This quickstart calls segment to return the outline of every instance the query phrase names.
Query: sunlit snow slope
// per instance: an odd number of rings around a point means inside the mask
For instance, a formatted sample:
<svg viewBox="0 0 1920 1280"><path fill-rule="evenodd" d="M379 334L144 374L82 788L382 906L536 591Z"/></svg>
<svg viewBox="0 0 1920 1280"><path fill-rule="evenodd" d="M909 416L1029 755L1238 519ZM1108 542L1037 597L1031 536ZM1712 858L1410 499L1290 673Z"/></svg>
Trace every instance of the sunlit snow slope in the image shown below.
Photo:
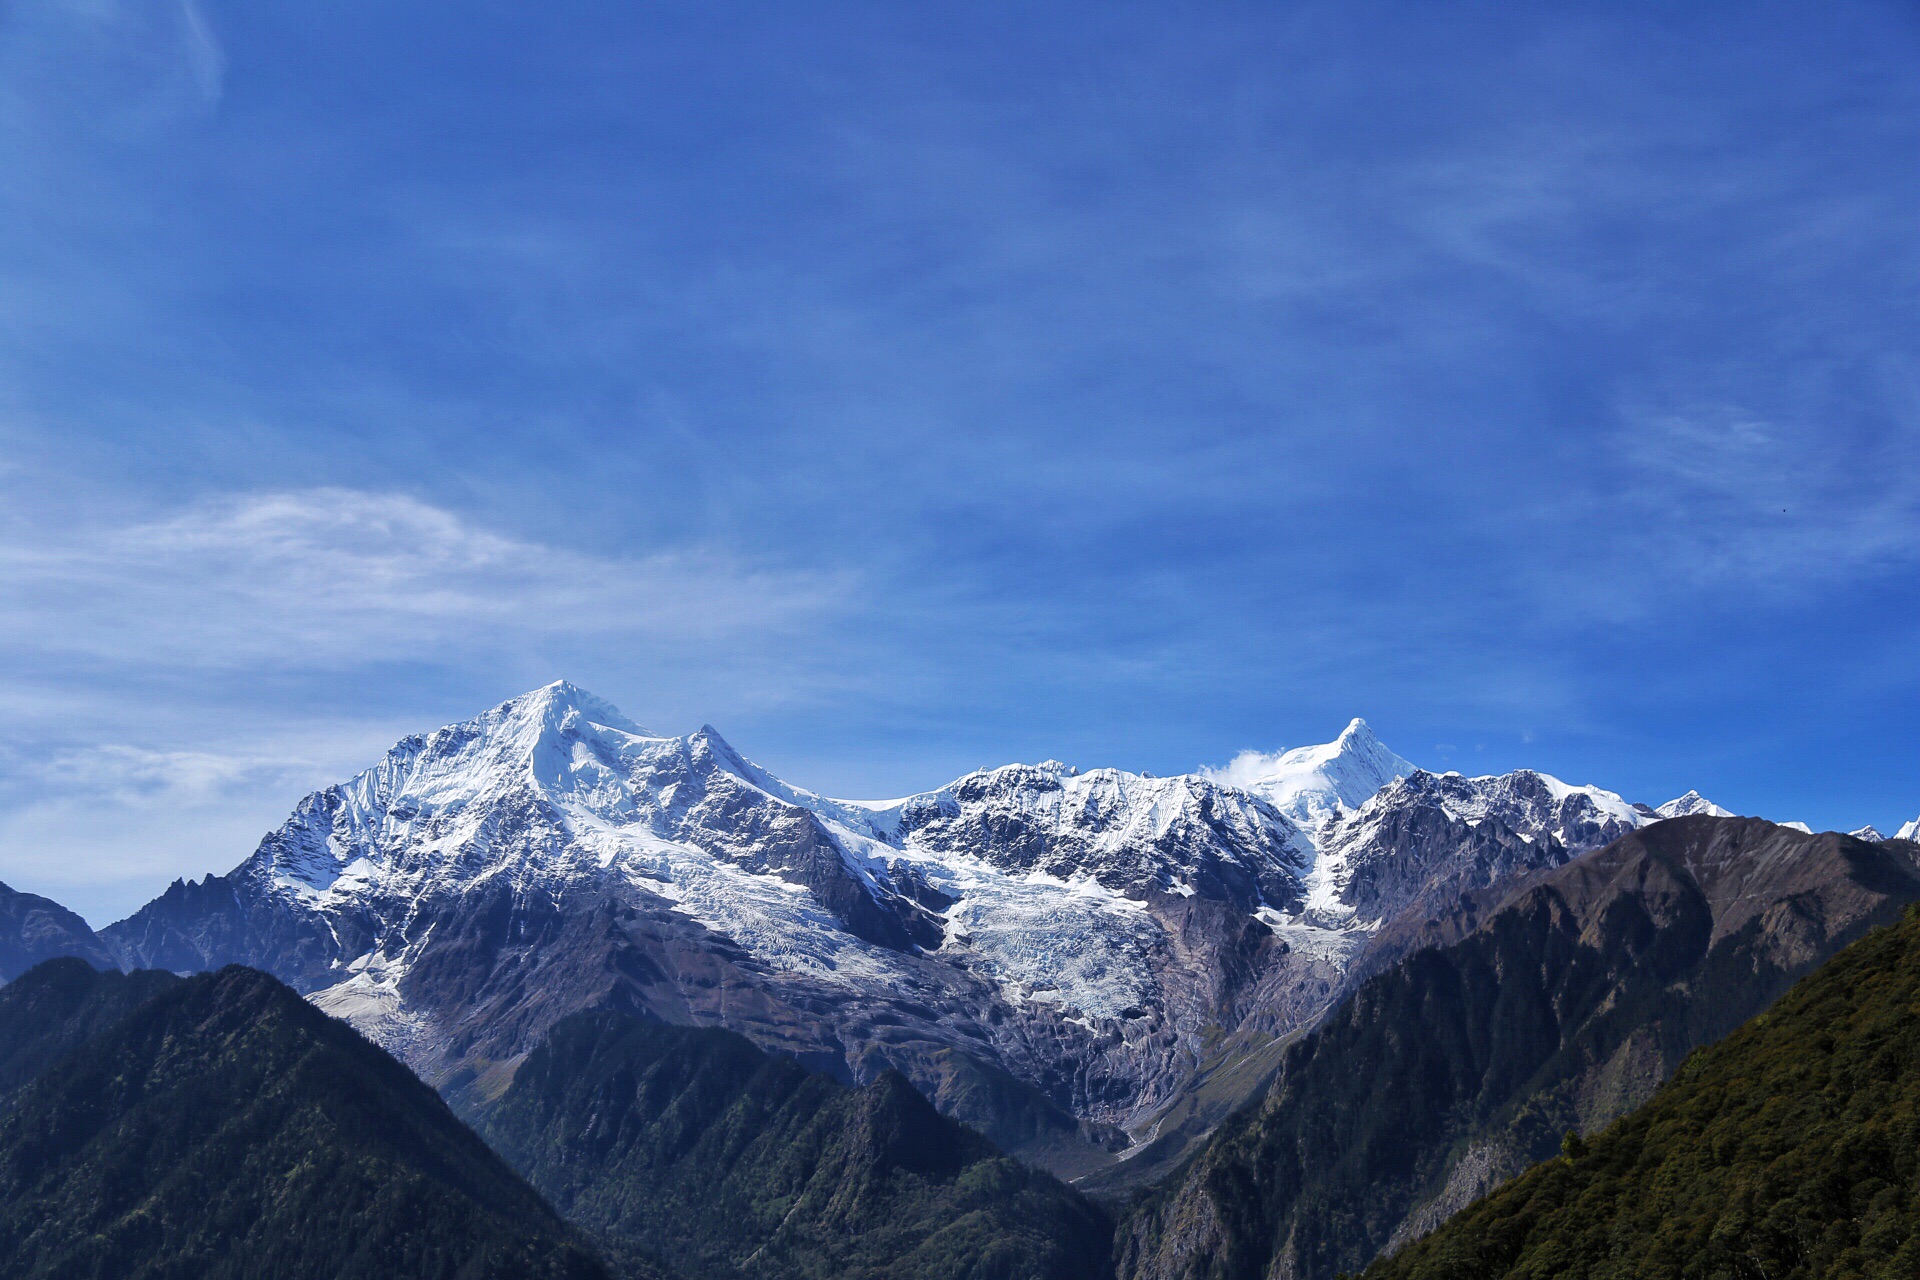
<svg viewBox="0 0 1920 1280"><path fill-rule="evenodd" d="M1415 771L1356 720L1332 743L1170 779L1048 762L978 771L931 792L884 802L832 800L781 781L741 756L710 727L681 737L648 732L596 697L561 681L428 735L407 738L356 779L312 795L230 875L175 886L103 935L124 962L190 971L238 961L270 970L395 1051L456 1097L485 1099L553 1021L579 1008L607 1003L677 1022L722 1024L856 1081L898 1066L942 1106L1011 1145L1063 1166L1118 1146L1184 1090L1225 1035L1253 1045L1306 1025L1337 999L1368 949L1406 940L1386 924L1539 867L1555 865L1651 818L1610 793L1527 772L1477 780Z"/></svg>

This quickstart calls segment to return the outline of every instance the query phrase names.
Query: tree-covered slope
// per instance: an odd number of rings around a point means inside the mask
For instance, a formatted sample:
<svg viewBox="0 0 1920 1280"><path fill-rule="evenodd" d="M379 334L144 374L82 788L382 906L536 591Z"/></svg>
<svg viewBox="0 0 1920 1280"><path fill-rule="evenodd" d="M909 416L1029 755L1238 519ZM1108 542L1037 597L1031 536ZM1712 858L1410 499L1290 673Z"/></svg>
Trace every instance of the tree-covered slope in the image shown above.
<svg viewBox="0 0 1920 1280"><path fill-rule="evenodd" d="M525 1062L481 1125L489 1140L572 1220L598 1233L612 1251L643 1247L691 1277L777 1277L786 1280L1075 1280L1097 1276L1105 1266L1110 1226L1097 1209L1055 1179L1002 1155L985 1139L940 1114L900 1075L891 1071L857 1091L760 1049L730 1031L669 1026L610 1012L590 1012L563 1020Z"/></svg>
<svg viewBox="0 0 1920 1280"><path fill-rule="evenodd" d="M1690 816L1656 824L1537 879L1453 945L1419 952L1368 982L1315 1032L1288 1050L1264 1098L1228 1121L1181 1173L1131 1211L1120 1226L1116 1265L1127 1280L1330 1280L1437 1224L1487 1190L1552 1153L1566 1130L1593 1131L1644 1101L1693 1048L1721 1037L1764 1008L1805 972L1920 895L1912 845L1808 834L1756 820Z"/></svg>
<svg viewBox="0 0 1920 1280"><path fill-rule="evenodd" d="M14 1094L87 1041L103 1033L150 998L182 981L174 973L144 969L127 975L114 970L100 971L79 958L60 958L39 965L0 988L0 1109L9 1106Z"/></svg>
<svg viewBox="0 0 1920 1280"><path fill-rule="evenodd" d="M1613 1277L1765 1277L1769 1280L1909 1280L1920 1273L1920 910L1910 910L1903 922L1853 944L1728 1039L1694 1054L1647 1105L1587 1141L1570 1138L1563 1153L1462 1212L1438 1231L1367 1270L1368 1280L1600 1280Z"/></svg>
<svg viewBox="0 0 1920 1280"><path fill-rule="evenodd" d="M183 981L100 975L90 984L68 965L22 978L22 990L38 990L37 1013L25 1017L18 1004L0 1006L10 1031L32 1024L57 1040L144 981L162 988L48 1068L17 1094L0 1127L0 1274L24 1280L115 1276L116 1280L386 1280L403 1275L411 1280L594 1280L606 1271L543 1201L399 1063L265 974L235 967Z"/></svg>

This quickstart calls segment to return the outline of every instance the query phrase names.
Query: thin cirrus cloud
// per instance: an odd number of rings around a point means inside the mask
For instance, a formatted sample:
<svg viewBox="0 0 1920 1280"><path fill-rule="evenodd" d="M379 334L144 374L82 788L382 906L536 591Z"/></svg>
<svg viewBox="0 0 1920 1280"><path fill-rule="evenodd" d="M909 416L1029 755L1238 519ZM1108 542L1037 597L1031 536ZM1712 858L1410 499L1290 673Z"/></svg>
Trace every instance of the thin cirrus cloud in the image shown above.
<svg viewBox="0 0 1920 1280"><path fill-rule="evenodd" d="M1883 824L1912 815L1912 568L1920 559L1920 466L1912 358L1915 81L1910 7L1848 3L1816 16L1553 6L1520 16L1388 3L945 13L838 3L800 14L718 7L247 6L220 0L22 0L1 23L0 451L0 655L0 878L99 867L224 870L307 789L351 774L390 741L563 674L664 730L711 720L796 782L889 795L1017 756L1170 768L1328 736L1358 713L1413 759L1447 762L1437 742L1494 743L1488 754L1653 799L1695 786L1732 807Z"/></svg>
<svg viewBox="0 0 1920 1280"><path fill-rule="evenodd" d="M5 571L0 634L15 649L39 649L134 666L337 666L506 647L552 635L622 636L655 644L692 645L780 631L823 613L845 600L850 583L833 573L758 570L717 552L691 549L638 556L600 556L506 536L408 495L330 488L212 500L153 521L81 529L64 537L32 538L18 532L0 548Z"/></svg>

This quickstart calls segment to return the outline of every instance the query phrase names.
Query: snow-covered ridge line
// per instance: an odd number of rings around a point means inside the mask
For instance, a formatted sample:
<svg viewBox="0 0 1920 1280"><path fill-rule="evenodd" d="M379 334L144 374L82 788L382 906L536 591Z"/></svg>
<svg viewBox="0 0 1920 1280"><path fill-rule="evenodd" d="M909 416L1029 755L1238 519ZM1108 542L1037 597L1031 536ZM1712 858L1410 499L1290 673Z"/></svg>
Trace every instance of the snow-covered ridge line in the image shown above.
<svg viewBox="0 0 1920 1280"><path fill-rule="evenodd" d="M727 1025L790 1052L817 1055L857 1075L891 1063L936 1092L956 1052L1041 1089L1080 1118L1129 1125L1168 1102L1225 1031L1252 1020L1260 1037L1304 1028L1407 932L1385 926L1449 913L1466 893L1560 863L1657 818L1613 793L1526 770L1479 778L1424 772L1386 748L1357 718L1333 741L1170 777L1046 761L977 770L928 791L886 800L840 800L786 782L738 751L708 724L680 737L645 730L609 704L562 680L393 747L374 767L312 795L231 875L174 890L112 930L126 962L181 970L239 961L269 969L434 1075L512 1060L556 1018L614 994L667 1020Z"/></svg>

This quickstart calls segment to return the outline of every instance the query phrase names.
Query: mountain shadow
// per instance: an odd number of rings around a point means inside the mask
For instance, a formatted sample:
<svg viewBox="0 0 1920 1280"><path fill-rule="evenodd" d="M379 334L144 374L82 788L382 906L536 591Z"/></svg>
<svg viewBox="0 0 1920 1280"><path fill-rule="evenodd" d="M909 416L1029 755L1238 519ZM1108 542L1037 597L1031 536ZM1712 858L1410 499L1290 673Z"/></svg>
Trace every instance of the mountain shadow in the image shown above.
<svg viewBox="0 0 1920 1280"><path fill-rule="evenodd" d="M1462 1212L1439 1230L1368 1269L1367 1280L1551 1277L1579 1280L1618 1276L1836 1277L1905 1280L1920 1271L1920 930L1920 910L1910 909L1902 923L1856 942L1727 1039L1692 1055L1645 1106L1588 1140L1569 1135L1560 1158L1549 1160Z"/></svg>
<svg viewBox="0 0 1920 1280"><path fill-rule="evenodd" d="M734 1032L673 1026L597 1010L563 1019L520 1067L510 1087L480 1122L486 1137L574 1222L595 1232L617 1262L636 1249L656 1254L679 1272L703 1280L773 1277L797 1280L1096 1280L1106 1264L1112 1225L1096 1207L1050 1176L1004 1156L984 1138L942 1115L896 1071L854 1090L784 1057L768 1055Z"/></svg>
<svg viewBox="0 0 1920 1280"><path fill-rule="evenodd" d="M14 1080L43 1062L34 1079L14 1091L0 1125L0 1274L22 1280L115 1276L116 1280L380 1280L605 1280L607 1272L585 1243L430 1090L394 1059L269 976L237 966L183 980L162 974L88 974L70 959L41 966L0 992L0 1077Z"/></svg>

